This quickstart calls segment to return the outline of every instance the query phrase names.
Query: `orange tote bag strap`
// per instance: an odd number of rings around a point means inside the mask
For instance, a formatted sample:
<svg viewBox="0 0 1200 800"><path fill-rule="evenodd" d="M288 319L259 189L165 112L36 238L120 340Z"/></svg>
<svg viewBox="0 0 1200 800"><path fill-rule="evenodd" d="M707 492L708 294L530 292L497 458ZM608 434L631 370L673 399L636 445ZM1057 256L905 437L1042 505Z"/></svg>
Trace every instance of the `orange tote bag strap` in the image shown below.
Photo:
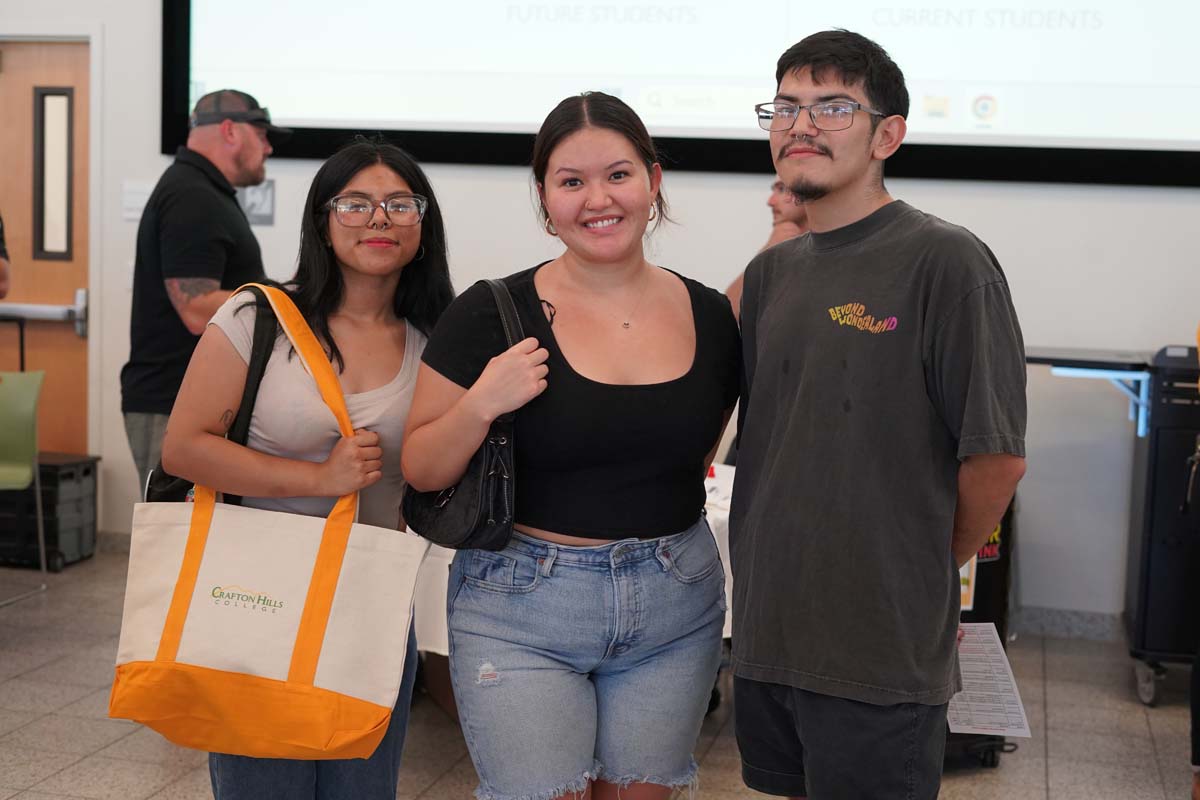
<svg viewBox="0 0 1200 800"><path fill-rule="evenodd" d="M189 531L180 570L169 607L155 660L162 662L172 662L176 660L183 629L190 606L207 541L208 534L215 507L215 493L210 488L194 486L194 502Z"/></svg>
<svg viewBox="0 0 1200 800"><path fill-rule="evenodd" d="M353 430L341 388L328 357L297 307L286 293L273 287L259 286L265 293L285 333L295 348L309 374L314 378L325 403L333 411L343 436L353 436Z"/></svg>
<svg viewBox="0 0 1200 800"><path fill-rule="evenodd" d="M357 492L340 498L327 519L314 567L289 668L288 681L309 685L313 683L335 593L357 507ZM328 357L299 311L285 292L271 287L263 287L280 323L308 371L313 377L324 400L336 417L343 437L353 436L353 430L340 385Z"/></svg>
<svg viewBox="0 0 1200 800"><path fill-rule="evenodd" d="M311 685L314 679L336 588L357 507L357 492L340 497L327 518L300 621L287 681ZM168 612L156 657L157 661L175 661L181 637L200 568L215 507L215 492L207 487L196 486L191 524L179 575ZM325 352L287 293L273 287L257 285L264 291L285 333L295 348L306 370L313 378L324 401L333 413L343 436L353 436L353 430L340 384Z"/></svg>

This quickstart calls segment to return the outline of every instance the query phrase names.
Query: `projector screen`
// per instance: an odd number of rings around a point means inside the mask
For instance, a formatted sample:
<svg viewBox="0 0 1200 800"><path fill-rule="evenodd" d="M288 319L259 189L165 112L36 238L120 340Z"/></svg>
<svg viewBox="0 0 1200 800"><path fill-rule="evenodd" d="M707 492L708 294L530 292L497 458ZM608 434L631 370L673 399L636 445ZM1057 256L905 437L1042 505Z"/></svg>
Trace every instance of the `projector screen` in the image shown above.
<svg viewBox="0 0 1200 800"><path fill-rule="evenodd" d="M1191 39L1200 27L1200 3L1171 0L1094 0L1078 5L1035 0L998 0L925 5L849 0L817 6L795 0L704 0L700 2L516 2L477 0L414 4L364 0L342 7L324 0L292 0L286 6L237 0L191 0L189 8L164 0L164 146L170 115L177 118L207 91L231 86L254 94L278 123L299 129L294 154L352 131L383 131L442 152L433 159L506 164L528 160L528 141L550 109L565 96L596 88L621 96L686 168L770 171L764 132L757 127L753 105L773 99L775 61L787 47L813 32L837 26L860 32L883 45L906 74L911 100L908 137L896 159L906 171L948 177L1197 185L1200 181L1200 70L1195 69Z"/></svg>

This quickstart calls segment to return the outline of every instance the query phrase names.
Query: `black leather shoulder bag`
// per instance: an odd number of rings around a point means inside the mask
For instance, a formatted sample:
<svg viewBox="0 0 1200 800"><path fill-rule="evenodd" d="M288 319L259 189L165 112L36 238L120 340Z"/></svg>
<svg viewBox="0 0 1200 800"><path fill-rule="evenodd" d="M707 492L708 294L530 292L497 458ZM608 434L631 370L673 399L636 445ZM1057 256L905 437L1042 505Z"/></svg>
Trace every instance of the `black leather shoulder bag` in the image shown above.
<svg viewBox="0 0 1200 800"><path fill-rule="evenodd" d="M472 458L458 483L441 491L420 492L406 486L402 502L402 512L407 525L422 537L446 548L500 550L506 546L511 536L514 517L514 412L507 412L493 421L486 437ZM496 301L508 346L512 347L525 337L508 288L500 280L485 280Z"/></svg>

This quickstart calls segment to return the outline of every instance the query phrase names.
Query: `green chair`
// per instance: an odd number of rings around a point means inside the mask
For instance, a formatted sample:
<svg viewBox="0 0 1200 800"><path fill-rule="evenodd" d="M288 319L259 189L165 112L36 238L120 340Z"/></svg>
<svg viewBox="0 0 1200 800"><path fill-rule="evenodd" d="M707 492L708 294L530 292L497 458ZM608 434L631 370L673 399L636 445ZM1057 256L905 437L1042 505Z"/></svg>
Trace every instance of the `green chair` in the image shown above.
<svg viewBox="0 0 1200 800"><path fill-rule="evenodd" d="M37 588L0 600L1 607L46 590L47 559L45 543L43 509L38 465L37 430L37 407L44 376L42 371L28 372L0 372L0 490L25 490L32 484L34 488L38 542L42 582Z"/></svg>

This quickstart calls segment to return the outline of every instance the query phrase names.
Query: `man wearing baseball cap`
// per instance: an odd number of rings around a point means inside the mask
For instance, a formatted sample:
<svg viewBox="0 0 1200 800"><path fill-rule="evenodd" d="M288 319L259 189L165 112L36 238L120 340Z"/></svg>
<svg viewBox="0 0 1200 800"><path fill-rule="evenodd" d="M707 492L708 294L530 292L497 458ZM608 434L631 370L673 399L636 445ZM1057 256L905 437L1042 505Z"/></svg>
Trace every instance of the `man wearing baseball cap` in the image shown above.
<svg viewBox="0 0 1200 800"><path fill-rule="evenodd" d="M236 187L258 185L265 179L265 161L272 151L270 138L291 132L271 124L269 112L248 94L227 88L199 98L189 119L187 145L178 149L174 163L163 174L147 202L138 228L133 283L130 359L121 372L122 411L141 486L159 459L167 419L192 352L212 315L240 284L265 279L259 245L236 198Z"/></svg>

